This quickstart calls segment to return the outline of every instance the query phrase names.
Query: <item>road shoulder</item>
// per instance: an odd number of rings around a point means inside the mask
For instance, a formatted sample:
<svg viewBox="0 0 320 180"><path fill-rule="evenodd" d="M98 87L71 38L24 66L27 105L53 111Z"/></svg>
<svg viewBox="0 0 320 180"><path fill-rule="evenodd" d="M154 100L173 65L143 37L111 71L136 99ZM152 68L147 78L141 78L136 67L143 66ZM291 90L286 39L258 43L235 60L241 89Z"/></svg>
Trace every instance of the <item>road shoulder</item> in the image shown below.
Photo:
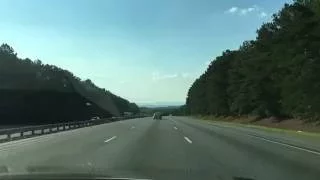
<svg viewBox="0 0 320 180"><path fill-rule="evenodd" d="M181 119L190 123L195 122L223 128L231 129L232 130L267 140L273 141L290 145L301 148L304 148L311 151L320 152L320 134L314 133L301 133L288 130L284 130L272 128L255 126L229 122L214 121L210 121L192 117L182 117Z"/></svg>

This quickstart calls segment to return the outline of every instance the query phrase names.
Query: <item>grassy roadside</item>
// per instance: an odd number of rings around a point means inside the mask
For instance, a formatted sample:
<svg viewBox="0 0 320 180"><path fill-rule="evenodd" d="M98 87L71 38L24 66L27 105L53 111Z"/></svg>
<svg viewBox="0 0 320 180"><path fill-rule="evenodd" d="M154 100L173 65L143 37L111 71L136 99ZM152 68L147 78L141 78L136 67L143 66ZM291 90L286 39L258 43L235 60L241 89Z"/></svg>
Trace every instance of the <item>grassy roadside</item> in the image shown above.
<svg viewBox="0 0 320 180"><path fill-rule="evenodd" d="M316 125L312 124L308 124L304 123L298 124L298 122L294 122L294 123L299 125L291 126L290 127L290 122L280 123L273 122L270 120L266 119L259 121L253 121L254 117L225 117L205 116L194 116L195 118L211 122L218 122L226 124L240 126L240 127L253 128L265 131L270 131L274 132L290 134L298 136L304 136L319 137L320 139L320 126L313 127ZM290 121L292 120L287 120Z"/></svg>

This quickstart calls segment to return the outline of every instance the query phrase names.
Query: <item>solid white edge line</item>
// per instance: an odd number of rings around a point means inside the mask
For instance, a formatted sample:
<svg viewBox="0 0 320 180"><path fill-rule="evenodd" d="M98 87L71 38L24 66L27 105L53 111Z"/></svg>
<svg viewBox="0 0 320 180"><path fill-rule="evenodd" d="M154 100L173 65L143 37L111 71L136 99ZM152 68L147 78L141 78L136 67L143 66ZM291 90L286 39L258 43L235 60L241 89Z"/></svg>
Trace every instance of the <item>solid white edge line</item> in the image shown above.
<svg viewBox="0 0 320 180"><path fill-rule="evenodd" d="M35 143L47 142L47 141L56 139L57 137L62 136L66 136L73 135L75 134L73 133L77 131L63 131L62 132L50 134L46 134L37 136L24 139L22 139L0 143L0 152L2 151L6 151L12 148L17 148L18 146L31 145Z"/></svg>
<svg viewBox="0 0 320 180"><path fill-rule="evenodd" d="M116 138L118 137L116 136L114 136L104 141L106 143L107 143L115 139Z"/></svg>
<svg viewBox="0 0 320 180"><path fill-rule="evenodd" d="M184 138L188 143L192 144L192 142L189 138L185 136Z"/></svg>
<svg viewBox="0 0 320 180"><path fill-rule="evenodd" d="M244 134L251 136L249 137L253 137L257 139L264 140L264 141L280 145L288 147L302 151L303 151L317 155L320 155L320 152L311 150L304 148L288 144L276 141L261 137L252 135L250 134L246 134L246 133ZM219 125L217 125L213 123L207 123L213 126L219 127ZM227 126L220 126L220 129L221 127L224 128L230 128Z"/></svg>
<svg viewBox="0 0 320 180"><path fill-rule="evenodd" d="M0 143L0 151L4 150L5 151L11 148L16 148L17 146L26 145L30 145L34 143L39 143L51 140L51 139L55 139L60 136L72 136L79 132L80 131L86 130L88 127L83 127L85 128L66 130L68 131L55 132L57 133L44 134L28 138L15 140L11 141L4 142ZM92 127L89 128L93 128L93 125Z"/></svg>
<svg viewBox="0 0 320 180"><path fill-rule="evenodd" d="M307 149L295 146L284 143L279 142L271 140L261 137L250 135L252 137L262 140L272 143L277 144L288 147L296 149L307 152L318 155L320 155L320 152L318 152Z"/></svg>

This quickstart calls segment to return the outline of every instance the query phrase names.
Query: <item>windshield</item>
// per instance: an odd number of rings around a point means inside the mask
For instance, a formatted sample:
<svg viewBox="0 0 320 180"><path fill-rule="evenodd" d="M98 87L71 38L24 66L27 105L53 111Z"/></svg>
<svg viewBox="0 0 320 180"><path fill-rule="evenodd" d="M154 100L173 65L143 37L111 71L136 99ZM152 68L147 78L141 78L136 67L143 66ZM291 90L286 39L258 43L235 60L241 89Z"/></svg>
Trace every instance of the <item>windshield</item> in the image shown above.
<svg viewBox="0 0 320 180"><path fill-rule="evenodd" d="M201 179L252 180L288 179L293 180L318 180L320 176L320 19L320 0L315 0L223 1L201 0L197 1L185 0L45 0L0 0L0 115L0 179L42 178L59 179L125 178L130 179Z"/></svg>

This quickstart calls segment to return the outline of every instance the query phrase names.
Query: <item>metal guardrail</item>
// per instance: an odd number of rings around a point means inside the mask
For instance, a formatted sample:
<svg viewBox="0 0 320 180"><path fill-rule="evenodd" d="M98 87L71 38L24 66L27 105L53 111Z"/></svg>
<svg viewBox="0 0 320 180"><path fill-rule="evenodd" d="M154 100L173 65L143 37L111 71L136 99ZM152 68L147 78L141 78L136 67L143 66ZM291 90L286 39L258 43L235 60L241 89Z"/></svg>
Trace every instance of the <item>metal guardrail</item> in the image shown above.
<svg viewBox="0 0 320 180"><path fill-rule="evenodd" d="M42 135L54 133L64 131L76 129L86 127L98 125L106 123L123 120L130 119L145 117L145 116L130 116L126 117L116 117L104 119L99 119L83 121L70 122L53 124L44 125L32 126L15 128L5 129L0 129L0 143L3 142L32 137Z"/></svg>

